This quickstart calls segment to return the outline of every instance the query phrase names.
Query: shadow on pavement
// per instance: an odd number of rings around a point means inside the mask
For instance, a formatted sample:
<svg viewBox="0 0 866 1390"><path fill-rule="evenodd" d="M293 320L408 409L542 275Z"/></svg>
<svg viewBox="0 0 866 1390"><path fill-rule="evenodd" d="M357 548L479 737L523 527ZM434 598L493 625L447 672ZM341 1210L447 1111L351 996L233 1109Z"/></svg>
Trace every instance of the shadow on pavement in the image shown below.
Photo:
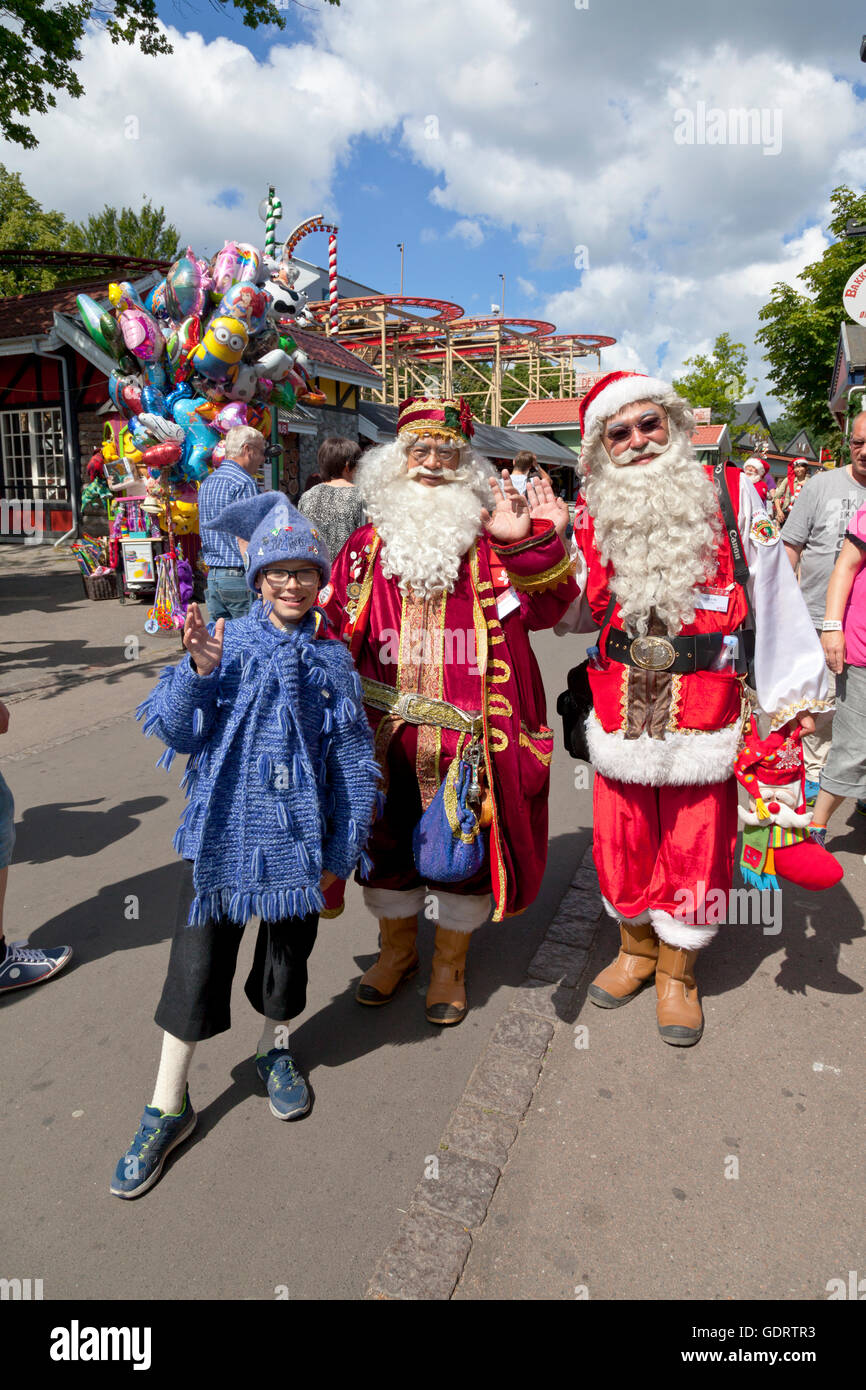
<svg viewBox="0 0 866 1390"><path fill-rule="evenodd" d="M142 816L166 803L167 797L149 796L125 802L101 812L78 809L101 804L106 798L97 797L87 801L50 803L26 809L15 827L16 839L12 864L44 864L66 856L82 858L98 853L132 833L140 825Z"/></svg>

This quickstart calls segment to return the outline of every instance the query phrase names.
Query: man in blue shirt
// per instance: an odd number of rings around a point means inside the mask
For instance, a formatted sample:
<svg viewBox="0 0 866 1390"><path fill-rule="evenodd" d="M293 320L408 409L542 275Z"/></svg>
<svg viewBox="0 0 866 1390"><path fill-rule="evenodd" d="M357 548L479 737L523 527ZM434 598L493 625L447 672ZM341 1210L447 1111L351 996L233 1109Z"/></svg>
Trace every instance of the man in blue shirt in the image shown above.
<svg viewBox="0 0 866 1390"><path fill-rule="evenodd" d="M253 595L246 583L243 556L247 543L211 528L213 520L232 502L257 496L258 491L254 477L264 466L266 446L264 437L250 426L238 426L228 431L225 438L226 458L200 485L198 494L199 522L203 561L209 567L205 598L209 616L212 621L242 617L249 611Z"/></svg>

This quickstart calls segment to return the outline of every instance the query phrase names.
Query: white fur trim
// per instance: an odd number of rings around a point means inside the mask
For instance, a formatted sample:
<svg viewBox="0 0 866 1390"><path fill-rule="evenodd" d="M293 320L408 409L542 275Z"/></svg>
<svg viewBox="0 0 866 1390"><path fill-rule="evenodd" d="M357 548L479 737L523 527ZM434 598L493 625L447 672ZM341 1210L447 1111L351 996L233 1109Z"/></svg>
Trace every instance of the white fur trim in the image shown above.
<svg viewBox="0 0 866 1390"><path fill-rule="evenodd" d="M606 912L614 919L627 925L643 925L649 923L651 919L648 910L634 918L630 918L624 917L602 894L602 901Z"/></svg>
<svg viewBox="0 0 866 1390"><path fill-rule="evenodd" d="M717 933L719 927L712 925L694 926L660 909L650 909L650 919L656 936L667 944L677 949L698 950L709 944Z"/></svg>
<svg viewBox="0 0 866 1390"><path fill-rule="evenodd" d="M491 894L477 895L461 895L432 889L430 894L438 900L438 924L445 929L468 934L482 925L487 919L493 907L493 898Z"/></svg>
<svg viewBox="0 0 866 1390"><path fill-rule="evenodd" d="M383 888L363 886L363 894L365 905L376 918L389 918L408 917L415 914L424 907L426 893L426 889L422 886L408 890L390 890Z"/></svg>
<svg viewBox="0 0 866 1390"><path fill-rule="evenodd" d="M739 739L739 723L716 731L667 733L664 739L654 739L643 733L636 739L626 740L621 731L605 732L593 710L586 722L587 741L593 766L606 777L627 783L656 786L669 785L708 785L727 780L732 775Z"/></svg>
<svg viewBox="0 0 866 1390"><path fill-rule="evenodd" d="M613 382L595 397L586 412L584 435L588 434L597 420L605 420L629 404L646 399L650 400L669 395L673 389L671 384L655 378L640 376L633 376Z"/></svg>

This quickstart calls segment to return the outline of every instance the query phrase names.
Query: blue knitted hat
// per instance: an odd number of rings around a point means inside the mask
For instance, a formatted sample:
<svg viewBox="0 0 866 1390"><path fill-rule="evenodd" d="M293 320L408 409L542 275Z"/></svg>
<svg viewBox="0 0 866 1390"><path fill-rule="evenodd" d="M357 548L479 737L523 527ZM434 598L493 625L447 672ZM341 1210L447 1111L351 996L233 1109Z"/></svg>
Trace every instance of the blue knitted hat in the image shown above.
<svg viewBox="0 0 866 1390"><path fill-rule="evenodd" d="M214 529L228 532L249 542L244 561L247 572L246 583L254 591L256 576L263 567L288 560L307 560L318 568L322 573L321 587L327 584L330 574L330 560L328 551L318 532L306 517L300 513L283 493L272 491L231 504L220 513L212 524Z"/></svg>

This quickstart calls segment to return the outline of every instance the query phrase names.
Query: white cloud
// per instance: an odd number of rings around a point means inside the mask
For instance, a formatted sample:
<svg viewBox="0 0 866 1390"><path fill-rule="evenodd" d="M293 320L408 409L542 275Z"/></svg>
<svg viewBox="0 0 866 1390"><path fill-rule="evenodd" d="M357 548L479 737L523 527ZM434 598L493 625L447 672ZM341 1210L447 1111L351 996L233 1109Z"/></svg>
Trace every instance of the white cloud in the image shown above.
<svg viewBox="0 0 866 1390"><path fill-rule="evenodd" d="M429 0L347 0L298 15L307 39L293 45L280 36L260 63L239 43L171 31L175 55L153 60L95 34L85 41L81 76L88 95L33 122L42 147L30 154L7 146L0 155L42 203L80 217L108 203L164 202L169 216L198 250L213 249L226 237L262 240L256 209L269 181L275 182L285 210L281 230L319 209L339 219L331 189L354 140L401 136L402 146L428 176L431 202L455 218L450 234L471 250L502 230L525 252L526 269L563 267L563 287L540 310L561 329L609 333L620 340L603 361L672 373L723 330L748 344L756 371L762 363L754 342L758 310L776 280L790 280L825 247L829 192L838 181L866 182L864 103L856 95L860 9L854 0L816 7L812 0L728 0L723 9L676 0L623 13L606 4L579 11L556 0L466 0L437 8L433 30ZM767 156L760 144L678 144L677 111L704 108L780 111L780 152ZM395 160L393 182L383 172L381 210L400 196L400 162ZM589 269L573 268L575 245L588 248ZM140 139L128 140L128 117L138 121ZM423 228L421 243L438 240L434 228Z"/></svg>
<svg viewBox="0 0 866 1390"><path fill-rule="evenodd" d="M462 239L470 248L476 248L484 242L484 234L479 222L473 219L462 218L457 221L451 229L448 235Z"/></svg>
<svg viewBox="0 0 866 1390"><path fill-rule="evenodd" d="M530 281L520 276L517 276L517 285L521 292L526 298L531 299L535 298L537 294L536 286Z"/></svg>

